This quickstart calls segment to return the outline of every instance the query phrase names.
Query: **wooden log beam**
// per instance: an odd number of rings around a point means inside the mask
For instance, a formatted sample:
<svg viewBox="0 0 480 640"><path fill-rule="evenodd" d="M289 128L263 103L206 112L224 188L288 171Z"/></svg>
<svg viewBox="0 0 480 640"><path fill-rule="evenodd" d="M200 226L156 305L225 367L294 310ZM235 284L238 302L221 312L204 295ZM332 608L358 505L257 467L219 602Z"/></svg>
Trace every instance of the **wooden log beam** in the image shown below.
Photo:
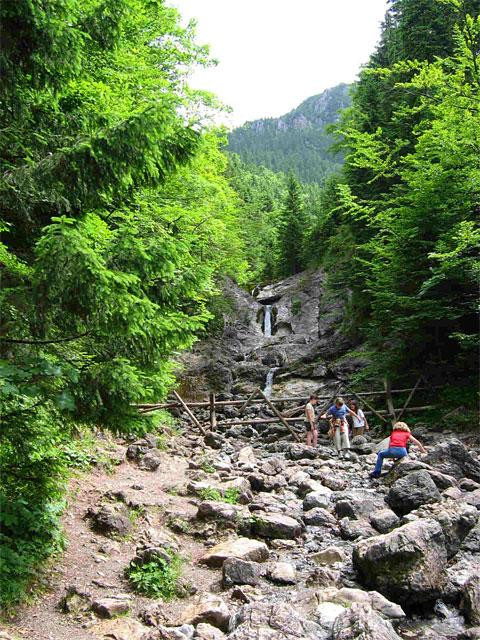
<svg viewBox="0 0 480 640"><path fill-rule="evenodd" d="M383 383L384 383L385 395L387 407L389 414L392 418L392 422L395 423L396 421L396 416L394 407L393 402L391 390L391 383L389 378L384 378Z"/></svg>
<svg viewBox="0 0 480 640"><path fill-rule="evenodd" d="M300 439L297 434L290 426L282 415L271 402L268 397L264 394L262 390L258 389L258 393L260 393L264 400L270 408L281 421L285 425L292 435L297 442L300 442Z"/></svg>
<svg viewBox="0 0 480 640"><path fill-rule="evenodd" d="M180 396L176 391L172 391L178 401L182 406L188 415L203 435L206 435L206 432L198 420Z"/></svg>
<svg viewBox="0 0 480 640"><path fill-rule="evenodd" d="M420 375L415 385L411 391L410 392L402 408L399 412L397 416L397 421L400 421L413 396L419 385L421 381L423 376L421 375Z"/></svg>
<svg viewBox="0 0 480 640"><path fill-rule="evenodd" d="M209 396L210 408L210 427L213 432L216 429L217 423L215 404L215 395L212 391Z"/></svg>

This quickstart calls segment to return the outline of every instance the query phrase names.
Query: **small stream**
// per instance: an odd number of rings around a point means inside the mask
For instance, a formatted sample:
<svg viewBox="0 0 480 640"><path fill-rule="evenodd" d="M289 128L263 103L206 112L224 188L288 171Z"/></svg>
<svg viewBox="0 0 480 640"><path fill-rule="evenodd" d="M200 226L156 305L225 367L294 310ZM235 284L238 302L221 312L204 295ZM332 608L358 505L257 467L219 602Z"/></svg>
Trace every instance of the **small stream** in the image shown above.
<svg viewBox="0 0 480 640"><path fill-rule="evenodd" d="M264 336L267 337L271 337L272 335L272 305L265 305L264 324Z"/></svg>
<svg viewBox="0 0 480 640"><path fill-rule="evenodd" d="M264 387L263 393L268 397L270 397L272 392L273 385L273 381L275 373L279 368L280 367L272 367L268 372L266 378L265 389Z"/></svg>

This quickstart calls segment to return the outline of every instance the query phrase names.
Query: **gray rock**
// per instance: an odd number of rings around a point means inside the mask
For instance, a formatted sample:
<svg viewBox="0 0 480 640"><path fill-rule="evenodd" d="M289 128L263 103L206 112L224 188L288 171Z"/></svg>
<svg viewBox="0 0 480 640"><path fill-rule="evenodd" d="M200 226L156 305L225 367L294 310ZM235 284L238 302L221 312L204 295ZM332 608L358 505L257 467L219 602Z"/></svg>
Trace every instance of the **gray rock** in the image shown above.
<svg viewBox="0 0 480 640"><path fill-rule="evenodd" d="M129 509L122 503L117 503L113 504L106 504L101 506L97 509L89 509L87 513L92 519L92 525L95 530L106 535L116 535L123 536L128 534L132 529L132 523L129 517Z"/></svg>
<svg viewBox="0 0 480 640"><path fill-rule="evenodd" d="M311 459L315 459L317 454L316 449L300 443L292 443L289 447L287 453L287 457L292 460Z"/></svg>
<svg viewBox="0 0 480 640"><path fill-rule="evenodd" d="M211 448L216 449L221 449L226 439L219 433L208 431L204 438L205 445Z"/></svg>
<svg viewBox="0 0 480 640"><path fill-rule="evenodd" d="M295 584L297 580L296 575L296 570L294 566L290 563L286 562L274 562L270 567L268 573L268 578L273 582L281 584Z"/></svg>
<svg viewBox="0 0 480 640"><path fill-rule="evenodd" d="M381 533L387 533L397 526L400 522L400 518L390 509L386 508L378 511L373 512L370 517L370 522L377 531Z"/></svg>
<svg viewBox="0 0 480 640"><path fill-rule="evenodd" d="M92 610L99 616L105 618L110 618L127 613L131 606L131 597L127 594L119 594L119 595L96 599L92 604Z"/></svg>
<svg viewBox="0 0 480 640"><path fill-rule="evenodd" d="M211 519L222 522L230 523L239 526L249 519L249 512L245 507L228 503L213 501L204 501L198 506L197 517L201 519Z"/></svg>
<svg viewBox="0 0 480 640"><path fill-rule="evenodd" d="M480 522L473 527L463 541L460 547L461 550L473 553L480 553Z"/></svg>
<svg viewBox="0 0 480 640"><path fill-rule="evenodd" d="M79 588L75 585L70 585L67 589L65 596L63 596L59 604L62 610L67 613L79 614L88 611L91 607L92 602L91 599L91 594Z"/></svg>
<svg viewBox="0 0 480 640"><path fill-rule="evenodd" d="M318 552L314 553L310 555L310 559L317 564L322 565L331 565L340 562L344 562L347 556L346 552L340 547L331 546Z"/></svg>
<svg viewBox="0 0 480 640"><path fill-rule="evenodd" d="M425 470L422 470L411 473L395 482L389 492L386 500L394 512L400 515L406 514L422 505L437 502L441 499L441 495L430 476Z"/></svg>
<svg viewBox="0 0 480 640"><path fill-rule="evenodd" d="M363 640L401 640L400 636L398 636L390 622L384 619L369 606L365 604L354 603L351 607L337 617L333 626L333 640L356 640L360 638Z"/></svg>
<svg viewBox="0 0 480 640"><path fill-rule="evenodd" d="M200 623L208 623L224 631L228 630L230 618L230 614L229 609L223 599L216 595L212 594L206 594L195 598L193 602L182 612L182 622L187 624L196 625Z"/></svg>
<svg viewBox="0 0 480 640"><path fill-rule="evenodd" d="M162 461L162 452L156 448L152 448L143 456L139 462L139 468L150 471L154 471L161 465Z"/></svg>
<svg viewBox="0 0 480 640"><path fill-rule="evenodd" d="M184 624L176 627L168 627L163 625L159 625L154 632L150 632L146 637L142 636L141 640L192 640L194 636L195 628L191 625Z"/></svg>
<svg viewBox="0 0 480 640"><path fill-rule="evenodd" d="M199 562L205 564L211 567L221 567L227 558L236 558L258 562L265 562L269 557L270 553L265 543L245 537L223 542L209 549L204 556L203 555Z"/></svg>
<svg viewBox="0 0 480 640"><path fill-rule="evenodd" d="M233 585L250 585L254 586L258 584L262 575L265 573L265 567L260 563L244 560L237 558L227 558L223 564L223 583L226 588L231 587Z"/></svg>
<svg viewBox="0 0 480 640"><path fill-rule="evenodd" d="M337 528L337 523L336 519L330 512L325 509L320 507L315 508L311 509L304 514L304 521L306 525L313 526L322 526L330 528Z"/></svg>
<svg viewBox="0 0 480 640"><path fill-rule="evenodd" d="M342 537L347 540L356 540L360 538L369 538L376 535L377 533L372 527L367 520L352 520L348 518L344 518L339 521L340 530Z"/></svg>
<svg viewBox="0 0 480 640"><path fill-rule="evenodd" d="M423 518L433 518L437 520L442 528L445 539L445 543L449 559L458 552L463 541L476 524L479 516L478 511L470 505L461 502L450 500L446 500L432 505L425 505L411 514Z"/></svg>
<svg viewBox="0 0 480 640"><path fill-rule="evenodd" d="M207 623L201 623L197 625L194 636L196 640L222 640L225 638L225 634L217 628Z"/></svg>
<svg viewBox="0 0 480 640"><path fill-rule="evenodd" d="M390 533L363 540L355 545L353 553L353 564L363 585L378 591L390 599L403 605L416 604L433 601L440 596L446 583L447 554L443 532L439 523L432 519L420 519L395 529Z"/></svg>
<svg viewBox="0 0 480 640"><path fill-rule="evenodd" d="M469 504L473 506L478 510L480 510L480 489L477 489L473 491L468 493L467 493L465 497L465 501Z"/></svg>
<svg viewBox="0 0 480 640"><path fill-rule="evenodd" d="M320 602L331 602L340 604L346 608L355 603L368 605L383 617L388 619L397 620L405 618L405 613L400 605L390 601L386 598L376 591L364 591L360 589L350 588L342 588L330 587L316 593L316 599Z"/></svg>
<svg viewBox="0 0 480 640"><path fill-rule="evenodd" d="M437 444L433 447L429 449L425 462L435 467L440 471L445 474L453 476L458 479L464 478L468 478L476 482L480 482L480 462L472 456L460 440L456 439L451 439Z"/></svg>
<svg viewBox="0 0 480 640"><path fill-rule="evenodd" d="M307 494L304 498L303 503L303 507L304 511L319 507L325 509L329 506L331 498L333 492L326 487L322 487L322 489L313 491Z"/></svg>
<svg viewBox="0 0 480 640"><path fill-rule="evenodd" d="M338 495L335 506L335 512L338 518L347 517L353 519L369 518L372 512L385 507L384 498L374 490L368 489L353 489Z"/></svg>
<svg viewBox="0 0 480 640"><path fill-rule="evenodd" d="M269 538L290 539L297 538L301 532L301 526L298 521L288 516L281 514L271 513L255 512L252 524L252 528L255 534L261 537Z"/></svg>
<svg viewBox="0 0 480 640"><path fill-rule="evenodd" d="M462 602L462 608L470 624L475 625L480 625L480 575L473 575L466 584L464 588Z"/></svg>
<svg viewBox="0 0 480 640"><path fill-rule="evenodd" d="M228 635L229 640L319 640L323 638L319 625L306 619L297 611L288 604L283 602L275 603L261 601L251 603L244 606L233 616L231 626L233 632Z"/></svg>
<svg viewBox="0 0 480 640"><path fill-rule="evenodd" d="M137 461L141 459L148 451L152 446L147 439L141 439L129 445L126 451L126 455L127 459Z"/></svg>

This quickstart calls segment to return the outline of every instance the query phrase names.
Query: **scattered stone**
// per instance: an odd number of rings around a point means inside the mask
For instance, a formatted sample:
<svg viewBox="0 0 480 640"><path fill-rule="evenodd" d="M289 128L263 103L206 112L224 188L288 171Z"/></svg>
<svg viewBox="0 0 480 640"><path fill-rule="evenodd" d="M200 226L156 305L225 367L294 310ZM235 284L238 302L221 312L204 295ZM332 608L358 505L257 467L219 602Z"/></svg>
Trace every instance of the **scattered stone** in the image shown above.
<svg viewBox="0 0 480 640"><path fill-rule="evenodd" d="M221 434L216 432L208 431L204 438L205 445L211 448L216 449L221 449L225 442L225 438Z"/></svg>
<svg viewBox="0 0 480 640"><path fill-rule="evenodd" d="M237 558L227 558L223 564L223 585L228 588L233 585L257 585L261 577L265 572L264 566L260 563L244 560Z"/></svg>
<svg viewBox="0 0 480 640"><path fill-rule="evenodd" d="M131 460L138 461L146 454L151 447L149 443L146 439L141 439L129 445L126 451L126 455L127 459Z"/></svg>
<svg viewBox="0 0 480 640"><path fill-rule="evenodd" d="M480 522L475 525L468 534L463 541L460 547L461 551L467 551L473 553L480 553Z"/></svg>
<svg viewBox="0 0 480 640"><path fill-rule="evenodd" d="M170 627L159 625L155 631L150 633L144 638L141 640L192 640L194 637L195 629L192 625L184 624L176 627Z"/></svg>
<svg viewBox="0 0 480 640"><path fill-rule="evenodd" d="M346 517L340 520L339 524L342 537L347 540L356 540L360 538L369 538L378 534L366 520L352 520Z"/></svg>
<svg viewBox="0 0 480 640"><path fill-rule="evenodd" d="M296 575L296 570L294 566L290 563L286 562L276 562L269 568L268 575L269 579L273 582L281 584L295 584L297 580Z"/></svg>
<svg viewBox="0 0 480 640"><path fill-rule="evenodd" d="M197 517L203 519L213 519L217 521L221 521L234 524L235 526L239 526L249 519L249 513L244 506L221 502L213 501L203 501L198 507Z"/></svg>
<svg viewBox="0 0 480 640"><path fill-rule="evenodd" d="M105 618L110 618L127 613L131 606L131 597L127 594L118 594L120 595L111 596L94 600L92 604L92 610L99 616Z"/></svg>
<svg viewBox="0 0 480 640"><path fill-rule="evenodd" d="M221 567L227 558L236 558L258 562L265 562L269 557L269 550L265 543L252 539L243 537L233 540L223 542L213 547L200 559L200 563L206 564L211 567Z"/></svg>
<svg viewBox="0 0 480 640"><path fill-rule="evenodd" d="M225 631L228 630L230 615L229 609L223 599L213 594L206 594L196 598L194 602L186 608L182 615L182 621L188 624L196 625L203 622L208 623Z"/></svg>
<svg viewBox="0 0 480 640"><path fill-rule="evenodd" d="M256 459L252 446L246 446L239 450L236 461L239 466L248 466L252 468L256 465Z"/></svg>
<svg viewBox="0 0 480 640"><path fill-rule="evenodd" d="M390 599L406 605L432 601L439 597L446 582L447 554L443 532L438 522L432 519L420 519L395 529L390 533L363 540L355 545L353 553L353 563L363 585L372 587Z"/></svg>
<svg viewBox="0 0 480 640"><path fill-rule="evenodd" d="M398 636L390 622L384 619L369 606L364 604L354 603L350 608L346 610L337 617L333 625L333 640L356 640L360 638L363 640L401 640L400 636Z"/></svg>
<svg viewBox="0 0 480 640"><path fill-rule="evenodd" d="M60 607L65 613L79 614L88 611L91 607L91 594L79 588L75 585L72 585L67 588L67 592L65 596L63 596L60 602Z"/></svg>
<svg viewBox="0 0 480 640"><path fill-rule="evenodd" d="M225 638L224 633L217 628L207 623L201 623L197 625L194 636L196 640L221 640Z"/></svg>
<svg viewBox="0 0 480 640"><path fill-rule="evenodd" d="M319 640L321 629L319 625L302 617L299 613L288 604L283 602L275 603L260 601L243 606L232 618L231 627L233 632L228 635L229 640L285 640Z"/></svg>
<svg viewBox="0 0 480 640"><path fill-rule="evenodd" d="M135 619L125 618L110 619L100 622L90 629L94 636L99 638L111 640L148 640L148 629Z"/></svg>
<svg viewBox="0 0 480 640"><path fill-rule="evenodd" d="M303 518L306 525L313 526L322 526L330 528L337 528L337 520L330 512L323 508L318 507L310 510L305 513Z"/></svg>
<svg viewBox="0 0 480 640"><path fill-rule="evenodd" d="M333 492L329 489L321 485L321 489L316 490L309 493L304 497L303 504L304 512L314 508L318 507L326 509L329 506L331 498Z"/></svg>
<svg viewBox="0 0 480 640"><path fill-rule="evenodd" d="M315 612L315 618L321 627L324 633L319 637L324 638L332 638L333 627L334 623L338 616L345 611L345 607L340 604L327 601L323 601L317 606Z"/></svg>
<svg viewBox="0 0 480 640"><path fill-rule="evenodd" d="M386 598L376 591L364 591L360 589L350 588L343 587L339 589L334 587L330 587L316 593L317 601L338 603L347 608L354 603L365 604L369 606L385 618L397 620L405 618L405 613L400 605L390 601Z"/></svg>
<svg viewBox="0 0 480 640"><path fill-rule="evenodd" d="M400 524L400 518L390 509L386 508L375 512L371 514L370 518L370 522L377 531L381 533L387 533Z"/></svg>
<svg viewBox="0 0 480 640"><path fill-rule="evenodd" d="M300 443L291 443L285 455L292 460L311 459L315 459L317 455L316 449Z"/></svg>
<svg viewBox="0 0 480 640"><path fill-rule="evenodd" d="M346 559L346 554L344 550L339 547L331 546L321 551L314 553L310 555L310 559L314 561L316 564L323 565L331 565L340 562L344 562Z"/></svg>
<svg viewBox="0 0 480 640"><path fill-rule="evenodd" d="M294 519L288 516L281 514L256 512L252 524L252 528L255 534L261 537L270 538L293 539L298 537L301 532L301 525Z"/></svg>
<svg viewBox="0 0 480 640"><path fill-rule="evenodd" d="M338 518L347 517L351 519L368 519L374 511L385 508L384 497L374 490L366 489L353 489L349 491L338 495L335 505L335 512Z"/></svg>
<svg viewBox="0 0 480 640"><path fill-rule="evenodd" d="M395 482L389 492L386 500L393 511L399 515L403 515L425 504L430 504L441 500L441 495L429 474L424 470L413 472Z"/></svg>
<svg viewBox="0 0 480 640"><path fill-rule="evenodd" d="M87 513L92 519L93 528L100 533L107 535L115 534L121 536L127 535L132 529L132 523L129 517L129 511L125 504L119 503L113 504L106 504L96 509L90 508Z"/></svg>
<svg viewBox="0 0 480 640"><path fill-rule="evenodd" d="M154 471L160 466L162 462L163 456L161 451L155 448L148 451L141 459L139 462L139 468L150 471Z"/></svg>

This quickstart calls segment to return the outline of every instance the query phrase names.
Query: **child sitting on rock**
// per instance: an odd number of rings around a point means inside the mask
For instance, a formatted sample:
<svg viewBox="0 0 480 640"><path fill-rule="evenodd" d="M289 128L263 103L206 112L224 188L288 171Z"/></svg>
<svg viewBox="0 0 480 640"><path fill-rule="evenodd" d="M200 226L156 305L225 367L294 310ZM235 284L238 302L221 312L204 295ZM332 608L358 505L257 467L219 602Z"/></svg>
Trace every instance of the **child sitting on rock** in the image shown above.
<svg viewBox="0 0 480 640"><path fill-rule="evenodd" d="M403 422L396 422L393 427L389 442L389 447L383 450L378 453L376 465L373 472L369 474L371 478L377 478L380 476L384 459L387 458L400 459L408 455L407 447L407 443L410 442L417 445L422 453L426 453L425 449L419 441L413 437L407 424Z"/></svg>

